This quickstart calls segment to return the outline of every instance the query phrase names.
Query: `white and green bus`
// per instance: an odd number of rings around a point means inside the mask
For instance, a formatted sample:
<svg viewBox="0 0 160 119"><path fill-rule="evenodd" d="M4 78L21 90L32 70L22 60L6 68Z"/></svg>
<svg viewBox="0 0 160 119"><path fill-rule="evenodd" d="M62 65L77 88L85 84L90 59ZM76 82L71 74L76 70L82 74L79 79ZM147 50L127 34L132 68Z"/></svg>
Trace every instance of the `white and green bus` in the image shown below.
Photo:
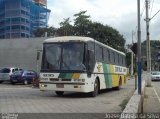
<svg viewBox="0 0 160 119"><path fill-rule="evenodd" d="M64 36L60 37L50 38L44 41L43 46L42 62L40 76L40 90L51 90L55 91L58 96L63 95L64 91L75 92L81 92L88 93L95 98L101 89L114 88L118 88L126 83L125 75L127 71L125 63L125 54L108 46L93 39L88 37L70 36Z"/></svg>

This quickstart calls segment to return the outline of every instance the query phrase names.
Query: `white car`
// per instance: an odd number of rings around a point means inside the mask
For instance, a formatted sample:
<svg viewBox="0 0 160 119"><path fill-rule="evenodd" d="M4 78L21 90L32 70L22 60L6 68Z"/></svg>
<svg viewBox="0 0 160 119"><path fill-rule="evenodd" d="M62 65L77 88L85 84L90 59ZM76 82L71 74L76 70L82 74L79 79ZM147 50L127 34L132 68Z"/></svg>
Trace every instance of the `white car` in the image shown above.
<svg viewBox="0 0 160 119"><path fill-rule="evenodd" d="M151 74L151 79L154 80L160 80L160 71L152 71Z"/></svg>
<svg viewBox="0 0 160 119"><path fill-rule="evenodd" d="M8 68L2 68L0 71L0 83L4 82L5 81L10 81L10 77L12 73L13 75L14 71L17 71L22 70L22 69L15 67L8 67L10 68L6 67Z"/></svg>

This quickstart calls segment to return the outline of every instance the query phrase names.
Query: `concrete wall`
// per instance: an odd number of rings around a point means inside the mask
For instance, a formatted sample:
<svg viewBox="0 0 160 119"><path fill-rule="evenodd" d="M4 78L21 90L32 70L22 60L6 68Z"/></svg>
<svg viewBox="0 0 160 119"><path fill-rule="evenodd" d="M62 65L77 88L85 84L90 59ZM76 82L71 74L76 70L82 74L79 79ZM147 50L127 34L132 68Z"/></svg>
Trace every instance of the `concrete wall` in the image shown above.
<svg viewBox="0 0 160 119"><path fill-rule="evenodd" d="M37 62L36 58L37 56L37 50L41 50L42 48L43 39L44 40L48 38L32 38L30 39L1 39L0 42L0 68L5 67L18 67L26 69L34 70L36 71L40 69L40 61Z"/></svg>

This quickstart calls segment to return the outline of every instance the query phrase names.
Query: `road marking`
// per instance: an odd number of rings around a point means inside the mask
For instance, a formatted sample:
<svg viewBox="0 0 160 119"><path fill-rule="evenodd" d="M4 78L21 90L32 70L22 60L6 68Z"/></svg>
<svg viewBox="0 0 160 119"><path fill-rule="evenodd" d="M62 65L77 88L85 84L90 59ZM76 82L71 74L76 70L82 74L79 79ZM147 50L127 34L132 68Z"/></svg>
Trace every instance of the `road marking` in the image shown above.
<svg viewBox="0 0 160 119"><path fill-rule="evenodd" d="M154 87L153 88L155 93L159 101L160 104L160 98L157 93Z"/></svg>

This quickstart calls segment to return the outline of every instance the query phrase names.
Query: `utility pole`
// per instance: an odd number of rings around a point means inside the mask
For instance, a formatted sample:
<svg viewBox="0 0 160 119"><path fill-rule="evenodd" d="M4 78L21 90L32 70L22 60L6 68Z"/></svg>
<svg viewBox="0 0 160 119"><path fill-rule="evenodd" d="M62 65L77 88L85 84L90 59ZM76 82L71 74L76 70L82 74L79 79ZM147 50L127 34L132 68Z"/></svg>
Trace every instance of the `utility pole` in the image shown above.
<svg viewBox="0 0 160 119"><path fill-rule="evenodd" d="M140 20L140 0L137 0L137 12L138 12L137 16L138 20L137 18L138 26L137 34L138 42L138 58L137 56L138 62L137 61L138 66L138 94L141 95L141 81L142 83L141 78L141 33Z"/></svg>
<svg viewBox="0 0 160 119"><path fill-rule="evenodd" d="M133 55L134 55L133 51L131 51L131 75L133 75ZM133 44L133 39L134 31L132 31L132 46Z"/></svg>
<svg viewBox="0 0 160 119"><path fill-rule="evenodd" d="M148 10L149 8L149 1L147 0L145 0L146 8L146 20L145 18L146 24L146 48L147 62L147 86L151 86L151 56L150 47L150 43L149 34L150 36L149 31L149 20L150 22Z"/></svg>

